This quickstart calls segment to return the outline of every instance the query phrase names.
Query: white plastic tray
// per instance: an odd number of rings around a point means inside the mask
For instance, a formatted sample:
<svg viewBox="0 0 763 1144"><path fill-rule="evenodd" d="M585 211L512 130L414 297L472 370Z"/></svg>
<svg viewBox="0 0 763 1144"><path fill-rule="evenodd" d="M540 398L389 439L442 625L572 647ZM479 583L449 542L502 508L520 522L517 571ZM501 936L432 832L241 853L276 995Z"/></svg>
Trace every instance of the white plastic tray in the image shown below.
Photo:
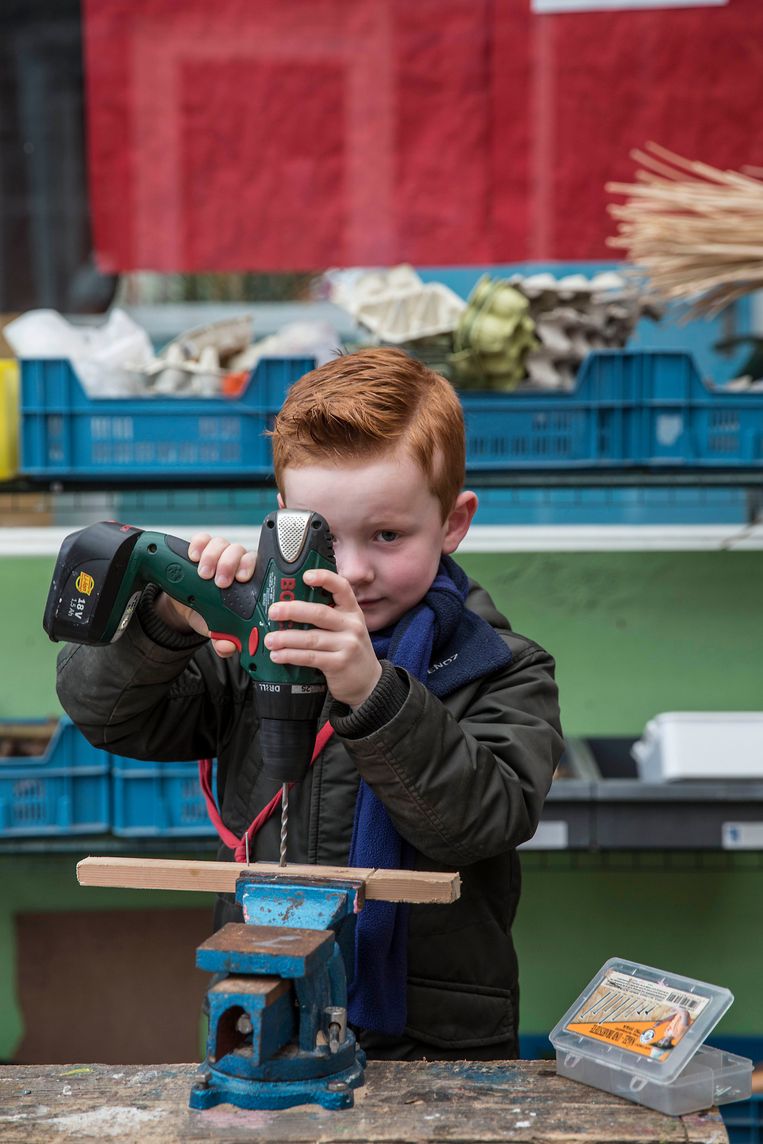
<svg viewBox="0 0 763 1144"><path fill-rule="evenodd" d="M669 712L658 715L647 724L641 739L632 746L632 753L638 765L639 777L647 782L665 782L690 779L763 779L763 712L701 712Z"/></svg>

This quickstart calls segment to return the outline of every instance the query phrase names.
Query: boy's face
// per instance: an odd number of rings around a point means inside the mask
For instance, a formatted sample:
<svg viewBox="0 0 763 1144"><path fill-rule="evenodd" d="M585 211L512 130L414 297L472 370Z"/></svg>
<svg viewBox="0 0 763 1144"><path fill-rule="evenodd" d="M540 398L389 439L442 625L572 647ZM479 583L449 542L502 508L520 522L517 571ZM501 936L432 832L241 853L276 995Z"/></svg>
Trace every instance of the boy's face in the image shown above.
<svg viewBox="0 0 763 1144"><path fill-rule="evenodd" d="M375 459L331 466L325 464L285 468L282 481L285 507L316 511L326 518L333 535L338 572L349 581L371 633L392 624L423 598L435 576L442 553L454 552L467 530L477 505L474 493L461 493L448 519L442 522L440 502L431 492L421 467L401 446Z"/></svg>

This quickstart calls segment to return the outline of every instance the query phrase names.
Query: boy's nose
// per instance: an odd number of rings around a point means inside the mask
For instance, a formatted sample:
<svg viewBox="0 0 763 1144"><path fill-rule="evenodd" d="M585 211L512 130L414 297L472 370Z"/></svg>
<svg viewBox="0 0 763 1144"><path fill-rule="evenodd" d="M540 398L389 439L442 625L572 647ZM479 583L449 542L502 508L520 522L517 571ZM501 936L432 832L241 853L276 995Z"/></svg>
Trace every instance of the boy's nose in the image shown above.
<svg viewBox="0 0 763 1144"><path fill-rule="evenodd" d="M368 584L373 578L373 570L371 564L366 555L362 550L353 546L343 544L335 547L338 572L354 587L360 584Z"/></svg>

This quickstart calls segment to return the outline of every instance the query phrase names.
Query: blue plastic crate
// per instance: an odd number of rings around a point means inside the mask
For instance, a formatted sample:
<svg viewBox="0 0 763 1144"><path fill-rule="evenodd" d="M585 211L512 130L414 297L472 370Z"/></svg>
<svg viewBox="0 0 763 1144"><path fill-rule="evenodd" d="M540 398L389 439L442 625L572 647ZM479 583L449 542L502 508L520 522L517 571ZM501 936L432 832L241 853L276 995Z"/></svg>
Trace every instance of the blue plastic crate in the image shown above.
<svg viewBox="0 0 763 1144"><path fill-rule="evenodd" d="M21 363L21 472L29 476L96 480L110 477L128 481L159 477L165 480L201 477L205 480L265 476L271 472L271 449L265 434L290 385L315 366L312 358L262 358L250 375L246 389L239 398L90 398L67 360L26 360Z"/></svg>
<svg viewBox="0 0 763 1144"><path fill-rule="evenodd" d="M763 1144L763 1095L753 1094L749 1099L720 1106L721 1115L729 1137L730 1144ZM713 1046L752 1060L755 1067L760 1067L763 1063L763 1036L747 1035L713 1035L707 1040Z"/></svg>
<svg viewBox="0 0 763 1144"><path fill-rule="evenodd" d="M573 393L540 392L507 394L466 393L462 396L467 428L467 466L470 472L591 468L620 469L631 465L652 466L760 468L763 464L763 393L730 392L706 387L690 354L666 351L596 351L583 362ZM205 481L270 476L272 450L265 434L290 385L314 366L311 358L261 359L241 398L92 399L87 395L67 361L27 360L21 364L21 472L32 477L135 481L159 477L167 481L204 477Z"/></svg>
<svg viewBox="0 0 763 1144"><path fill-rule="evenodd" d="M720 1107L721 1115L728 1134L730 1144L763 1144L763 1095L756 1094L746 1101L731 1103Z"/></svg>
<svg viewBox="0 0 763 1144"><path fill-rule="evenodd" d="M726 391L722 388L710 388L703 381L692 358L682 352L635 355L644 359L641 366L641 399L638 413L640 445L638 461L652 466L723 467L760 467L763 463L763 392Z"/></svg>
<svg viewBox="0 0 763 1144"><path fill-rule="evenodd" d="M68 718L63 717L42 756L19 756L0 759L0 838L43 835L60 835L107 832L110 827L110 761L107 753L90 745ZM44 735L48 723L40 720L6 723L6 727L22 725L32 733L37 729Z"/></svg>
<svg viewBox="0 0 763 1144"><path fill-rule="evenodd" d="M702 381L693 359L687 353L662 351L596 351L583 362L573 393L464 394L462 398L467 428L467 466L470 472L519 469L622 468L629 465L699 467L761 467L763 463L763 394L709 389Z"/></svg>
<svg viewBox="0 0 763 1144"><path fill-rule="evenodd" d="M198 777L198 764L194 762L145 762L112 755L113 834L122 836L151 837L214 836L216 832L208 816Z"/></svg>
<svg viewBox="0 0 763 1144"><path fill-rule="evenodd" d="M639 450L639 424L635 416L640 393L638 359L649 355L594 353L583 362L574 392L569 393L543 392L504 394L463 394L462 399L466 423L468 469L473 472L501 469L550 469L600 466L620 467L631 462Z"/></svg>

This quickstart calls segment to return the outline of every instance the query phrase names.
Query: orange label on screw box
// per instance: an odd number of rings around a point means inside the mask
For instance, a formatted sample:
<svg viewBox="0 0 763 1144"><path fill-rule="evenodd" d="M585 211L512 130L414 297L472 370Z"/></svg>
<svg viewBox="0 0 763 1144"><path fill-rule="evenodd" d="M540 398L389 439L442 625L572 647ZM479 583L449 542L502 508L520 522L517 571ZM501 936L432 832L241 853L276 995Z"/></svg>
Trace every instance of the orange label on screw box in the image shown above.
<svg viewBox="0 0 763 1144"><path fill-rule="evenodd" d="M567 1031L659 1060L666 1060L671 1051L680 1041L709 1002L709 997L689 993L667 985L608 969L603 979L565 1026Z"/></svg>

